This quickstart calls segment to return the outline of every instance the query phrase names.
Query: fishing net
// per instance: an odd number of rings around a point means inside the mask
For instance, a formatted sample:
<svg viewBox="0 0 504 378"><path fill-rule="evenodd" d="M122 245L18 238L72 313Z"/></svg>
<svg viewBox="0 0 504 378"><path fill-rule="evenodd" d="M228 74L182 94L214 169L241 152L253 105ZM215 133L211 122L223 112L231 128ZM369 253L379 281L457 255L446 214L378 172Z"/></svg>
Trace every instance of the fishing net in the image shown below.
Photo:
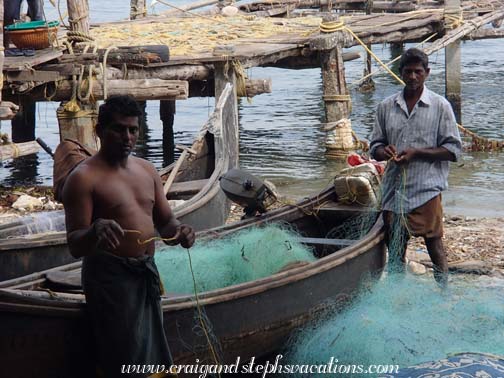
<svg viewBox="0 0 504 378"><path fill-rule="evenodd" d="M374 284L366 286L350 307L339 313L333 311L318 319L298 333L291 341L286 357L291 364L325 364L333 357L338 360L338 364L360 364L364 365L379 364L398 364L400 368L423 362L444 358L448 354L463 352L474 352L504 354L504 281L478 277L454 277L446 290L442 290L432 278L390 273ZM356 378L358 374L344 374Z"/></svg>
<svg viewBox="0 0 504 378"><path fill-rule="evenodd" d="M195 278L198 292L216 289L269 276L279 271L289 264L296 262L310 262L316 260L310 248L297 241L298 235L286 226L271 225L263 228L253 228L238 232L221 239L197 241L190 251ZM168 292L192 294L194 290L192 276L189 266L187 250L181 247L166 247L156 252L156 262L165 287Z"/></svg>
<svg viewBox="0 0 504 378"><path fill-rule="evenodd" d="M169 19L165 22L156 22L136 24L128 23L105 25L91 30L91 34L100 48L117 46L164 44L170 47L170 55L175 56L180 56L212 51L215 46L233 43L238 39L268 38L288 33L293 35L306 36L318 30L318 26L321 19L317 17L307 17L291 19L257 18L238 15L230 18L219 16L197 17L189 17Z"/></svg>

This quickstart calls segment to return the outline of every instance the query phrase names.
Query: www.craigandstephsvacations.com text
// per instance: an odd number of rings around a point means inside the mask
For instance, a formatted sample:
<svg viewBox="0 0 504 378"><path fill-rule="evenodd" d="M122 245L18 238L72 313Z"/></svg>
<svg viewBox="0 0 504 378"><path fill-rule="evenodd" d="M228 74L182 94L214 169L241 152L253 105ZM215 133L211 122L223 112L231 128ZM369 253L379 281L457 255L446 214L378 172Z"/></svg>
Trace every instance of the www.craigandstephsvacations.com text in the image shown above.
<svg viewBox="0 0 504 378"><path fill-rule="evenodd" d="M399 369L399 365L371 365L349 364L339 364L337 359L332 356L326 364L282 364L283 355L277 355L274 362L268 361L261 363L257 363L254 356L244 364L241 364L241 358L238 356L234 364L202 364L197 358L194 364L165 366L166 365L123 365L121 371L124 374L131 374L135 373L150 374L162 373L191 374L197 375L200 378L205 378L210 374L260 374L264 378L269 374L304 374L308 375L325 374L392 374L397 373Z"/></svg>

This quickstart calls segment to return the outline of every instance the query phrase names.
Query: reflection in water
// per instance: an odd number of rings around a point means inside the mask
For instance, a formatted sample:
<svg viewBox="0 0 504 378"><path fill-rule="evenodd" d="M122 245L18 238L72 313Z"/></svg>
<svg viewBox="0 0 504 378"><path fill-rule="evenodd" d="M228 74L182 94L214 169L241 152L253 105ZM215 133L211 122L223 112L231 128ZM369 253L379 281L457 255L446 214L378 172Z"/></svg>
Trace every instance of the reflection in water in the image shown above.
<svg viewBox="0 0 504 378"><path fill-rule="evenodd" d="M48 183L42 181L38 175L38 167L40 164L38 154L32 154L14 159L9 161L3 165L2 171L10 173L2 180L2 185L15 187L16 186L31 186L39 184L52 185L52 182Z"/></svg>

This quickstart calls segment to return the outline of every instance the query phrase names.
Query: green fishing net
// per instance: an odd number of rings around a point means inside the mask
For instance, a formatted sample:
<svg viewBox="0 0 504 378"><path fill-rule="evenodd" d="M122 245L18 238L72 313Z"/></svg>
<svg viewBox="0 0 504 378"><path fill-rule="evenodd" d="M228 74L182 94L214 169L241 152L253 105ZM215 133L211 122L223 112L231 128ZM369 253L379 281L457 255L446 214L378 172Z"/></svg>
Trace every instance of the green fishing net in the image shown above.
<svg viewBox="0 0 504 378"><path fill-rule="evenodd" d="M310 248L296 241L299 236L286 226L270 225L262 228L252 228L218 239L197 241L190 251L198 292L212 290L269 276L279 271L290 263L302 261L309 262L316 260ZM166 290L170 293L181 293L190 294L194 292L193 282L189 265L188 251L180 246L174 247L167 246L156 253L156 262Z"/></svg>
<svg viewBox="0 0 504 378"><path fill-rule="evenodd" d="M326 364L332 356L341 364L398 364L401 368L423 362L445 358L447 354L462 352L476 352L498 354L504 354L504 281L480 277L453 276L447 289L442 290L430 276L423 277L395 273L385 274L380 281L371 285L367 285L353 303L342 312L332 311L321 317L299 332L291 341L287 354L289 362L295 364ZM344 374L349 377L358 375Z"/></svg>

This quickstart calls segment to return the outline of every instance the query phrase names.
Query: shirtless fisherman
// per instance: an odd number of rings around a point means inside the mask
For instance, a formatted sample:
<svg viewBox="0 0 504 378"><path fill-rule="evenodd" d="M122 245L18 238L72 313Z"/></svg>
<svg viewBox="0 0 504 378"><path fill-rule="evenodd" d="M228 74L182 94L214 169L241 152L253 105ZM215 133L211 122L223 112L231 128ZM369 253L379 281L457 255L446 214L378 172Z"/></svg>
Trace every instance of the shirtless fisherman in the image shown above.
<svg viewBox="0 0 504 378"><path fill-rule="evenodd" d="M161 292L159 275L153 259L154 251L154 241L142 243L159 233L162 238L173 238L172 243L188 248L194 244L195 236L191 227L180 223L174 216L164 194L161 180L153 165L142 159L130 156L138 137L140 110L133 98L126 96L110 97L100 108L96 130L102 144L99 152L82 163L73 171L66 181L63 192L68 242L71 254L76 257L83 257L82 281L93 329L99 368L107 378L129 376L121 373L122 364L170 365L172 361L163 329L160 301Z"/></svg>

